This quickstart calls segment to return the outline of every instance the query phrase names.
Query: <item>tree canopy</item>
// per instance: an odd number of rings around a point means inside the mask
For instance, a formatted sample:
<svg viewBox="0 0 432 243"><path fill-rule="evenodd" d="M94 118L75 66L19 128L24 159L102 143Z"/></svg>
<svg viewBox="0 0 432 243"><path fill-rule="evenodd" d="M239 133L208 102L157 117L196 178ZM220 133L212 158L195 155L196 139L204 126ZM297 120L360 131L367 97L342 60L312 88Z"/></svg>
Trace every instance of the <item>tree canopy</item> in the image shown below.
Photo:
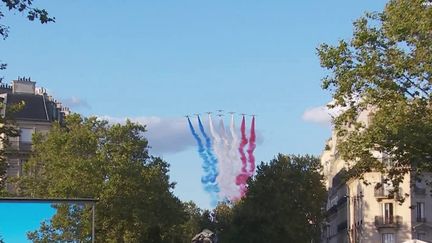
<svg viewBox="0 0 432 243"><path fill-rule="evenodd" d="M90 197L99 199L96 208L96 233L98 242L174 242L171 233L175 227L187 221L188 214L184 211L184 206L171 192L175 185L169 181L167 163L158 158L150 156L147 149L147 141L143 135L146 129L142 126L128 121L124 125L118 124L111 125L94 117L88 118L83 118L78 115L71 115L66 118L65 126L55 124L49 133L45 135L39 134L34 135L34 153L24 167L24 176L17 178L16 184L19 196L74 198ZM64 205L53 205L58 210L51 220L42 223L39 230L28 234L28 238L36 242L46 242L74 240L79 240L86 242L90 240L90 233L91 211L89 207L78 205Z"/></svg>
<svg viewBox="0 0 432 243"><path fill-rule="evenodd" d="M317 50L323 67L329 70L329 75L323 79L323 88L331 91L334 101L333 107L342 107L343 112L334 121L339 136L343 137L337 149L345 160L356 162L350 171L352 176L360 176L364 173L373 170L384 171L395 184L399 183L406 172L432 172L432 108L431 104L432 88L432 8L430 0L390 0L383 11L379 13L369 13L354 22L354 32L351 40L342 40L336 45L322 44ZM374 152L379 152L391 158L393 164L384 164ZM367 126L356 119L363 112L367 112L369 117Z"/></svg>
<svg viewBox="0 0 432 243"><path fill-rule="evenodd" d="M318 158L307 156L293 156L279 155L268 164L262 163L258 167L256 177L248 181L248 191L246 197L233 207L231 213L227 205L220 205L214 212L217 226L216 230L219 234L222 242L248 242L253 243L276 242L309 242L313 239L319 239L320 231L320 224L323 218L322 208L325 202L326 193L322 183L322 177L319 171L320 165Z"/></svg>

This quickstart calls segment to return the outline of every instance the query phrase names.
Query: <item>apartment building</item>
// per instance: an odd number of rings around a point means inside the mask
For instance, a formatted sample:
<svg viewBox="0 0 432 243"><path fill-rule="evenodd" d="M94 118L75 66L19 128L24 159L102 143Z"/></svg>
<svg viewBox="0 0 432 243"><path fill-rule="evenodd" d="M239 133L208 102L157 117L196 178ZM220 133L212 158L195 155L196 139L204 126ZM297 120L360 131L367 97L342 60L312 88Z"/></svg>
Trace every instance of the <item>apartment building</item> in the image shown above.
<svg viewBox="0 0 432 243"><path fill-rule="evenodd" d="M48 132L53 122L62 122L64 118L69 112L68 108L62 106L61 103L48 96L46 92L43 88L36 88L36 83L29 78L20 78L13 80L10 85L6 84L0 84L0 102L2 102L1 111L3 117L8 110L16 104L22 103L23 107L11 115L15 121L16 125L20 132L20 136L16 137L9 137L9 146L4 147L8 166L7 173L8 177L20 176L22 172L23 164L27 161L32 148L32 135L37 132L42 133ZM8 190L13 190L9 184Z"/></svg>
<svg viewBox="0 0 432 243"><path fill-rule="evenodd" d="M391 185L384 183L383 176L380 172L372 172L364 174L364 179L347 179L345 174L349 164L340 158L337 150L338 138L334 131L332 136L327 142L321 158L325 180L325 185L328 191L328 198L326 208L326 220L323 225L322 242L334 243L359 242L397 243L402 242L432 242L432 201L430 189L426 188L425 180L418 182L409 173L405 176L404 181L400 184L399 193L391 193L395 190ZM380 158L383 163L392 163L388 155L376 154L377 158ZM363 114L358 118L367 123L367 115ZM400 203L400 197L404 197L404 201Z"/></svg>

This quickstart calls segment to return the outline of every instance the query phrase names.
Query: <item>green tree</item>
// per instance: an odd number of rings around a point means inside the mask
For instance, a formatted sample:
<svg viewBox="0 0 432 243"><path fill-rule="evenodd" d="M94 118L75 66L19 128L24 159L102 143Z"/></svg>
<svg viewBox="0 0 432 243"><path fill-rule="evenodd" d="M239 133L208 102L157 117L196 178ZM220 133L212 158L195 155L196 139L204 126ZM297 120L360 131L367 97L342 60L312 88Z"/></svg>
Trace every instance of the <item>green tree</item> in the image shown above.
<svg viewBox="0 0 432 243"><path fill-rule="evenodd" d="M182 224L178 224L171 228L170 233L172 242L184 243L185 242L190 242L193 237L203 229L202 224L203 210L199 208L196 204L191 201L183 203L184 211L186 214L186 219Z"/></svg>
<svg viewBox="0 0 432 243"><path fill-rule="evenodd" d="M186 215L182 204L171 192L175 185L169 182L168 169L168 164L160 159L149 156L147 148L147 140L142 136L145 131L143 126L128 121L123 125L118 124L110 125L105 121L94 118L82 118L78 115L72 115L67 117L65 125L54 124L50 132L45 135L39 134L34 137L34 153L24 167L25 175L17 179L18 193L23 196L72 198L79 197L91 197L100 199L96 206L96 233L98 242L175 242L170 233L173 227L186 221ZM43 223L38 231L28 233L28 237L35 242L46 242L76 240L86 242L90 240L91 211L89 207L78 205L54 205L57 211L51 220Z"/></svg>
<svg viewBox="0 0 432 243"><path fill-rule="evenodd" d="M319 171L320 167L318 158L309 156L279 155L267 164L263 163L258 167L256 177L250 180L248 184L248 191L246 197L233 207L232 216L225 217L227 222L232 222L231 227L225 231L221 231L219 237L225 239L225 242L246 242L253 243L276 242L309 242L314 239L319 239L320 227L323 217L322 207L325 201L326 193L322 183L322 177Z"/></svg>
<svg viewBox="0 0 432 243"><path fill-rule="evenodd" d="M213 218L214 216L213 225L214 225L212 230L218 235L218 238L220 242L230 242L229 236L229 232L232 230L233 224L233 211L234 205L232 205L225 203L221 203L217 205L217 206L213 211Z"/></svg>
<svg viewBox="0 0 432 243"><path fill-rule="evenodd" d="M335 102L333 106L344 107L345 111L334 120L338 135L344 137L338 148L343 159L357 163L350 170L352 176L360 177L366 172L376 170L386 173L396 186L408 171L421 172L432 172L432 108L431 104L432 88L432 8L430 0L390 0L382 13L369 13L354 22L354 32L351 40L343 40L334 46L323 44L317 49L322 66L330 71L329 75L323 79L323 88L331 91ZM386 154L393 160L394 164L390 165L382 163L374 154L374 150ZM369 122L368 126L356 120L362 112L369 112Z"/></svg>

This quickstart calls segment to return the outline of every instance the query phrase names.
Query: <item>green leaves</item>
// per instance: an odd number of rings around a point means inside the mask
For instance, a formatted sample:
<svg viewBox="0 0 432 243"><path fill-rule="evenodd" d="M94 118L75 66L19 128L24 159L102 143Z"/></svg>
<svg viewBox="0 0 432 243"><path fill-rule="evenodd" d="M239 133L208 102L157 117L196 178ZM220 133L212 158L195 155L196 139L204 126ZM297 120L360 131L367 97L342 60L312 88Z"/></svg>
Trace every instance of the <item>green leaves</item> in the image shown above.
<svg viewBox="0 0 432 243"><path fill-rule="evenodd" d="M341 141L338 148L345 161L357 162L350 173L354 176L359 176L368 171L377 170L388 174L391 179L397 183L403 175L412 169L430 172L432 161L432 136L432 107L430 101L432 94L432 37L430 29L432 25L432 8L426 6L423 0L390 0L383 13L369 13L355 22L353 36L350 41L341 41L338 46L321 45L318 49L321 65L330 71L330 75L322 79L323 88L331 91L334 101L334 105L347 108L334 122ZM389 154L395 162L392 167L383 164L376 152ZM362 114L368 114L368 119L360 118Z"/></svg>
<svg viewBox="0 0 432 243"><path fill-rule="evenodd" d="M128 121L124 125L120 124L110 125L106 122L95 117L83 118L76 114L66 117L65 127L55 123L47 135L37 134L34 138L34 152L24 168L25 174L17 180L19 194L25 196L72 198L89 197L100 199L96 206L96 219L98 242L152 242L158 239L164 239L169 242L171 229L186 220L182 204L172 193L173 184L169 182L169 164L159 158L149 156L147 142L143 135L146 129L142 126ZM38 231L29 233L29 238L36 242L44 242L78 240L89 242L91 216L89 207L77 205L54 205L58 213L49 221L43 223Z"/></svg>
<svg viewBox="0 0 432 243"><path fill-rule="evenodd" d="M319 172L320 166L318 159L310 156L294 156L279 155L267 164L262 163L257 170L257 174L254 179L249 181L248 186L248 192L245 198L233 207L231 228L226 233L222 233L222 237L229 239L227 242L249 242L253 243L268 242L309 242L313 239L319 239L320 229L319 225L323 218L322 206L324 205L326 194L321 181L322 177Z"/></svg>
<svg viewBox="0 0 432 243"><path fill-rule="evenodd" d="M33 3L33 1L27 0L2 0L3 3L6 8L10 11L26 12L27 14L27 18L31 21L35 21L33 20L38 19L42 24L50 22L55 22L55 18L53 17L49 17L48 12L44 9L34 8L32 7ZM1 9L0 10L0 20L3 16Z"/></svg>

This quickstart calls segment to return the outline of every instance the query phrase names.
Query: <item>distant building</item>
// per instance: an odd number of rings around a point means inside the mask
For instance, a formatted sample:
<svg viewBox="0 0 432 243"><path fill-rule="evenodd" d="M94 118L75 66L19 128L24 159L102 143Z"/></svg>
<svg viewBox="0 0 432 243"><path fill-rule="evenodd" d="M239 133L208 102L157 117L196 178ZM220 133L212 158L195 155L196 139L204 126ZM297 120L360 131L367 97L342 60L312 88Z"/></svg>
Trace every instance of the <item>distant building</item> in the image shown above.
<svg viewBox="0 0 432 243"><path fill-rule="evenodd" d="M36 82L30 80L30 78L18 78L17 80L13 80L11 85L4 84L0 84L0 100L3 104L1 107L1 114L4 115L13 105L23 103L23 108L12 114L12 116L20 133L20 137L8 137L10 146L6 148L6 157L8 166L7 173L7 177L14 177L22 175L23 164L28 160L30 152L32 148L32 136L35 132L42 133L48 132L53 122L63 122L65 115L69 114L69 110L51 97L47 95L46 91L42 88L36 88ZM9 184L8 189L12 190Z"/></svg>
<svg viewBox="0 0 432 243"><path fill-rule="evenodd" d="M322 242L335 243L342 243L346 242L353 243L367 242L390 243L415 242L410 240L421 240L427 242L432 242L432 199L430 193L426 188L425 182L416 182L409 173L401 184L397 195L392 195L393 186L383 183L383 174L376 172L369 172L364 175L364 180L356 179L346 179L345 174L348 166L347 162L341 159L337 149L339 139L333 131L332 137L327 141L321 160L328 196L326 210L326 220L323 225ZM392 159L384 154L375 153L376 157L386 164L392 163ZM365 113L360 115L359 119L367 125L369 116ZM406 198L402 204L397 199L402 196ZM364 184L365 179L369 184ZM384 186L376 186L380 183ZM431 179L430 175L427 179Z"/></svg>

